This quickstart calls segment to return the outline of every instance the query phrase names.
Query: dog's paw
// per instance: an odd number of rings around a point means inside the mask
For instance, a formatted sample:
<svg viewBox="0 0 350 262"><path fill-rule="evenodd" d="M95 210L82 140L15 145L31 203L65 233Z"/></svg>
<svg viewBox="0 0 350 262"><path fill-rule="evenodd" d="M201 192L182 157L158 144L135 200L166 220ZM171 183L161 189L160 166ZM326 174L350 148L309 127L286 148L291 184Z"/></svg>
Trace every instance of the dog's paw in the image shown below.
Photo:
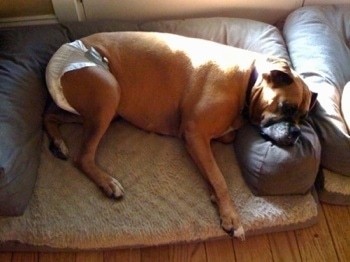
<svg viewBox="0 0 350 262"><path fill-rule="evenodd" d="M245 234L244 230L242 226L240 226L236 231L235 229L233 236L241 240L242 241L246 240L245 239Z"/></svg>
<svg viewBox="0 0 350 262"><path fill-rule="evenodd" d="M112 177L109 177L108 181L107 181L102 185L100 186L107 196L110 198L118 200L122 198L124 195L124 190L120 182L116 179Z"/></svg>
<svg viewBox="0 0 350 262"><path fill-rule="evenodd" d="M54 140L56 139L52 140L49 146L49 148L53 155L58 158L63 160L67 160L69 157L69 152L68 148L64 142L63 140Z"/></svg>
<svg viewBox="0 0 350 262"><path fill-rule="evenodd" d="M239 240L244 241L245 239L245 233L243 227L240 222L237 215L235 213L231 213L233 214L231 215L222 216L221 221L221 226L225 232L229 234L232 237L238 238Z"/></svg>

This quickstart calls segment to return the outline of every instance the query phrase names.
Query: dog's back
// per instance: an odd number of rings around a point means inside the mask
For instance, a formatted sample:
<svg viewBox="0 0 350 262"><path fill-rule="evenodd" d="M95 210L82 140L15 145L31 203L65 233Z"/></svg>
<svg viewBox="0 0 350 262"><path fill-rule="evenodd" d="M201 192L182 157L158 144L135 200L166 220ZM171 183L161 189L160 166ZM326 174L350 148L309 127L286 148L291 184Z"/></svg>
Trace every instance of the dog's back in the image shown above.
<svg viewBox="0 0 350 262"><path fill-rule="evenodd" d="M159 133L173 135L179 135L181 116L184 107L189 107L206 97L211 95L210 101L217 94L228 93L230 88L243 88L240 79L240 75L249 74L257 54L204 40L184 37L165 33L123 32L115 33L99 33L82 39L85 45L92 46L108 59L110 70L117 80L122 91L118 113L124 118L143 129ZM216 92L212 86L218 86L218 81L222 81L222 88L226 88L226 91ZM241 78L248 78L243 75Z"/></svg>

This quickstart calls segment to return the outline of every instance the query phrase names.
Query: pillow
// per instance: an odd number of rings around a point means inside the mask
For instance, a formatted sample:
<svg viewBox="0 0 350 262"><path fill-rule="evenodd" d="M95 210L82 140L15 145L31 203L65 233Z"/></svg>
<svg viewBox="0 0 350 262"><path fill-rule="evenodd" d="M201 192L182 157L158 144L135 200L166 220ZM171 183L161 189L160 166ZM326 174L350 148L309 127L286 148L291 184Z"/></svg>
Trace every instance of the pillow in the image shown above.
<svg viewBox="0 0 350 262"><path fill-rule="evenodd" d="M305 81L313 92L318 93L318 104L312 117L312 122L320 140L322 146L321 165L325 168L337 173L350 176L350 138L346 124L341 113L341 108L340 104L343 86L350 80L350 50L348 45L350 37L350 5L306 7L293 12L287 19L283 29L285 38L293 65L298 73L302 75Z"/></svg>
<svg viewBox="0 0 350 262"><path fill-rule="evenodd" d="M304 7L289 15L283 29L284 34L292 62L295 68L304 78L310 89L318 94L318 103L311 118L311 122L319 138L322 148L321 161L323 182L318 190L320 201L335 204L345 204L350 205L350 160L349 105L350 55L350 5L326 5L324 6Z"/></svg>
<svg viewBox="0 0 350 262"><path fill-rule="evenodd" d="M251 125L246 125L238 131L234 145L237 158L242 170L245 180L255 195L274 195L297 194L305 194L313 185L319 168L321 147L316 134L312 127L309 123L306 122L301 125L301 130L302 134L294 146L275 146L272 142L263 140L260 136L258 128Z"/></svg>

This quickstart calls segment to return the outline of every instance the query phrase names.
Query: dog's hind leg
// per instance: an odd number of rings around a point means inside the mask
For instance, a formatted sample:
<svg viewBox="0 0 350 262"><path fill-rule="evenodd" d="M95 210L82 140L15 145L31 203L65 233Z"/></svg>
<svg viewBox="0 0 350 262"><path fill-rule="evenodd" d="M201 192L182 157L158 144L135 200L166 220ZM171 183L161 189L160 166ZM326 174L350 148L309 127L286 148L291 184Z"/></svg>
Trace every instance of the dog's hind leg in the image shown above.
<svg viewBox="0 0 350 262"><path fill-rule="evenodd" d="M61 124L68 123L81 123L82 121L80 116L63 110L59 108L56 104L52 103L45 112L44 117L44 126L49 138L50 142L50 151L58 158L66 160L69 156L69 151L60 132L59 127Z"/></svg>
<svg viewBox="0 0 350 262"><path fill-rule="evenodd" d="M96 152L101 139L112 121L117 115L117 110L120 98L120 88L118 83L114 76L109 72L99 67L89 67L72 71L65 73L61 79L61 82L65 96L70 105L81 115L84 128L81 147L74 159L75 165L83 172L98 186L104 191L106 195L112 198L119 198L123 196L124 191L120 183L115 179L102 170L96 165L95 158Z"/></svg>

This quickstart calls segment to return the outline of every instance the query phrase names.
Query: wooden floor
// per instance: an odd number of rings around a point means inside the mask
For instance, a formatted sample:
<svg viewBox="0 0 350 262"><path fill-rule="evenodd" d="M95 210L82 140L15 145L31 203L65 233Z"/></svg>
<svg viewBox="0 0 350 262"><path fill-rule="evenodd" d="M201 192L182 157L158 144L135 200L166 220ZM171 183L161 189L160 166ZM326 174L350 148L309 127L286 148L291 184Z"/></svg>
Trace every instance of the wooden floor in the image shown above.
<svg viewBox="0 0 350 262"><path fill-rule="evenodd" d="M350 207L326 205L322 204L320 219L319 223L309 228L294 231L261 235L253 237L248 237L245 242L228 239L217 241L188 244L173 245L149 248L108 251L92 252L48 253L35 252L31 253L0 253L0 262L30 262L34 261L45 262L49 261L52 262L100 262L104 261L109 262L121 262L125 261L134 262L140 262L193 261L223 262L234 261L251 261L255 262L264 261L279 261L283 262L294 261L328 262L341 261L350 261Z"/></svg>

